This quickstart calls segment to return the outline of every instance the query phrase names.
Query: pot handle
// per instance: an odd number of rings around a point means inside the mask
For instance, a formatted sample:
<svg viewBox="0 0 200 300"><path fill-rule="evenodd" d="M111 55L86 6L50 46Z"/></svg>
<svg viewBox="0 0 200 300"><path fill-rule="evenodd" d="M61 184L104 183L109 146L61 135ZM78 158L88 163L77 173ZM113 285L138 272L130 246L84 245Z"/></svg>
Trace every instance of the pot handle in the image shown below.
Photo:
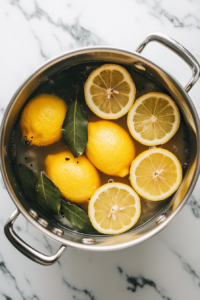
<svg viewBox="0 0 200 300"><path fill-rule="evenodd" d="M200 75L200 66L198 62L191 53L187 50L180 44L168 36L158 32L154 32L156 33L152 33L146 37L144 41L140 44L136 50L136 52L141 53L145 47L148 43L154 41L159 43L165 46L174 52L188 64L192 71L192 77L188 83L185 87L185 91L188 92L193 86L197 81Z"/></svg>
<svg viewBox="0 0 200 300"><path fill-rule="evenodd" d="M13 228L14 223L18 216L19 216L20 213L17 208L10 217L7 222L4 228L4 231L6 236L12 245L16 248L27 257L35 262L36 262L42 265L48 266L54 264L59 258L65 250L67 246L62 245L57 252L57 253L52 256L47 256L41 253L30 246L21 239L16 233Z"/></svg>

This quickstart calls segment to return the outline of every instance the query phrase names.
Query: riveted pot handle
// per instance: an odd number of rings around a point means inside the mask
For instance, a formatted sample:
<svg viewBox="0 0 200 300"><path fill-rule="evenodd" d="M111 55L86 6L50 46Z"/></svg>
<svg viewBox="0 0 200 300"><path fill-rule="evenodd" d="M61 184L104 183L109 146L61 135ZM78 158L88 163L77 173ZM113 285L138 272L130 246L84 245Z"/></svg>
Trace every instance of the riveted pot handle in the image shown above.
<svg viewBox="0 0 200 300"><path fill-rule="evenodd" d="M42 265L48 266L54 264L59 258L62 254L66 248L66 246L62 245L57 252L57 253L52 256L47 256L41 253L30 246L21 239L16 233L13 228L14 223L18 216L19 216L20 212L16 209L11 216L7 222L4 228L4 231L6 236L13 246L16 248L27 257L32 260Z"/></svg>
<svg viewBox="0 0 200 300"><path fill-rule="evenodd" d="M144 41L140 44L136 50L136 52L141 53L145 47L148 43L154 41L159 43L165 46L174 52L188 64L192 71L192 77L188 83L185 87L185 91L188 92L193 86L197 81L200 75L200 66L198 62L191 53L187 50L180 44L166 35L156 32L157 33L152 33L146 37Z"/></svg>

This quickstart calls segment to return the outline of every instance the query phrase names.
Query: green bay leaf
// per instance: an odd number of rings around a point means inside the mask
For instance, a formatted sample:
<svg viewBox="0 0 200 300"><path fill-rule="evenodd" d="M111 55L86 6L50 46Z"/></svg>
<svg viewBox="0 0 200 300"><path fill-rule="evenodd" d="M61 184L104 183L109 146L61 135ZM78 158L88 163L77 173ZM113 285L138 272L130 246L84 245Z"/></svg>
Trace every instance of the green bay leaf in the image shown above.
<svg viewBox="0 0 200 300"><path fill-rule="evenodd" d="M45 210L49 211L53 213L58 214L60 209L61 203L61 197L59 189L55 186L53 182L42 172L40 172L35 186L36 195L36 199L39 205Z"/></svg>
<svg viewBox="0 0 200 300"><path fill-rule="evenodd" d="M36 195L35 194L35 185L37 181L38 177L38 174L35 173L26 166L22 164L20 166L19 164L18 171L19 177L22 184L22 186L25 191L32 200L35 200Z"/></svg>
<svg viewBox="0 0 200 300"><path fill-rule="evenodd" d="M73 225L84 231L89 233L93 233L96 232L96 231L92 225L88 215L87 215L85 211L84 211L79 207L73 204L62 201L61 210L64 214L65 218Z"/></svg>
<svg viewBox="0 0 200 300"><path fill-rule="evenodd" d="M68 108L63 124L62 129L62 136L65 142L69 149L75 157L77 157L81 155L85 150L88 139L88 121L80 105L77 101L77 100L71 104Z"/></svg>

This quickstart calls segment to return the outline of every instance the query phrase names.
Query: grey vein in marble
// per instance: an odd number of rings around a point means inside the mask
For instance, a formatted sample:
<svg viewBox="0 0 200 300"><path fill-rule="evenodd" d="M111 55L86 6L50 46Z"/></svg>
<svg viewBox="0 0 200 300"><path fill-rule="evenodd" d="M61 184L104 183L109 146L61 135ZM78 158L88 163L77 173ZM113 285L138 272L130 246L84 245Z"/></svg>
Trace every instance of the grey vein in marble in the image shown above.
<svg viewBox="0 0 200 300"><path fill-rule="evenodd" d="M4 296L5 299L7 300L11 300L13 299L8 296L2 293L1 295Z"/></svg>
<svg viewBox="0 0 200 300"><path fill-rule="evenodd" d="M18 0L10 0L10 3L20 9L20 10L28 21L32 19L36 19L40 20L44 18L51 24L59 28L62 28L62 30L69 33L76 42L78 46L85 47L83 46L106 44L104 41L94 34L80 25L78 19L72 24L71 25L67 24L61 20L55 22L44 10L40 8L37 2L35 0L35 11L30 14L26 13L25 11L20 4ZM34 32L31 30L35 39L36 39L39 44L40 52L43 58L48 59L48 56L44 52L42 49L41 42ZM56 37L57 42L58 42L60 46L61 44L58 38ZM55 33L54 36L55 38Z"/></svg>
<svg viewBox="0 0 200 300"><path fill-rule="evenodd" d="M37 42L38 42L41 56L46 60L48 59L48 57L43 51L42 46L40 40L35 34L33 30L31 30L32 33Z"/></svg>
<svg viewBox="0 0 200 300"><path fill-rule="evenodd" d="M21 297L21 299L26 300L30 299L31 300L39 300L38 296L35 294L34 294L30 297L28 297L28 298L24 296L23 292L19 287L16 279L9 270L6 265L1 255L0 256L0 270L5 277L7 277L7 281L8 280L13 284L15 289L19 294ZM1 295L7 300L13 300L9 296L5 294L0 291L0 295ZM29 286L30 285L30 281L26 278L27 282L29 282Z"/></svg>
<svg viewBox="0 0 200 300"><path fill-rule="evenodd" d="M0 270L3 274L4 276L8 277L10 281L12 281L15 286L16 289L19 293L22 299L26 300L23 295L22 291L19 288L17 282L15 278L11 273L6 266L6 265L1 256L0 257ZM10 298L6 295L2 294L4 297L5 295L5 299L9 299Z"/></svg>
<svg viewBox="0 0 200 300"><path fill-rule="evenodd" d="M44 235L43 238L44 236L45 243L45 247L48 251L49 249L50 254L53 255L54 253L53 249L49 242L48 238ZM56 263L61 267L61 263L59 259Z"/></svg>
<svg viewBox="0 0 200 300"><path fill-rule="evenodd" d="M161 20L162 18L163 17L172 23L174 27L187 28L193 28L200 29L200 18L197 18L197 16L189 14L185 15L181 20L170 12L162 8L162 1L158 1L156 0L152 1L146 0L136 0L139 4L143 4L147 5L150 9L150 13L155 17ZM171 7L173 11L173 4Z"/></svg>
<svg viewBox="0 0 200 300"><path fill-rule="evenodd" d="M191 275L194 281L198 283L197 284L200 288L200 277L192 267L183 259L181 255L176 252L172 250L177 257L179 257L180 260L182 264L185 271L190 275Z"/></svg>
<svg viewBox="0 0 200 300"><path fill-rule="evenodd" d="M63 278L63 283L70 289L75 292L78 292L87 296L88 299L93 300L97 300L93 294L92 296L92 293L86 289L80 289L74 286L69 283ZM77 299L75 295L73 295L73 299Z"/></svg>
<svg viewBox="0 0 200 300"><path fill-rule="evenodd" d="M200 199L196 200L194 196L191 196L188 202L187 201L187 205L189 205L195 217L200 219Z"/></svg>
<svg viewBox="0 0 200 300"><path fill-rule="evenodd" d="M46 236L44 236L44 241L45 239L46 245L45 246L47 250L49 250L50 253L53 254L53 250Z"/></svg>
<svg viewBox="0 0 200 300"><path fill-rule="evenodd" d="M161 288L158 288L158 287L155 282L142 276L131 276L124 273L121 267L118 267L118 270L121 275L126 277L126 280L129 285L127 286L127 290L128 290L134 293L136 292L138 288L144 288L145 286L146 285L152 287L163 299L168 300L172 300L172 298L170 298L164 294Z"/></svg>

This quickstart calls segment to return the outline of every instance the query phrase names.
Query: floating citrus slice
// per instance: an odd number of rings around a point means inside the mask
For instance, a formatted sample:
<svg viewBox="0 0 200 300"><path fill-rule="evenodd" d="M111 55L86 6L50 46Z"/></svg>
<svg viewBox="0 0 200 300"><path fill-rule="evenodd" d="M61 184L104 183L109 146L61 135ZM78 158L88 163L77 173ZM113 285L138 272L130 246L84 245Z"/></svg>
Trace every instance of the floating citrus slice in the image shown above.
<svg viewBox="0 0 200 300"><path fill-rule="evenodd" d="M182 180L182 169L179 161L174 154L166 150L159 148L152 148L154 149L147 150L140 154L132 163L130 171L130 180L133 187L139 195L147 199L154 201L162 200L168 197L174 193L178 188Z"/></svg>
<svg viewBox="0 0 200 300"><path fill-rule="evenodd" d="M126 114L129 110L133 103L135 99L135 95L136 91L135 85L130 75L127 70L123 67L119 65L111 64L106 64L94 70L90 75L87 80L85 84L84 90L86 102L90 109L97 115L102 118L107 119L117 119Z"/></svg>
<svg viewBox="0 0 200 300"><path fill-rule="evenodd" d="M91 221L96 230L102 233L107 234L118 234L126 231L132 227L138 221L141 211L140 199L133 189L127 185L120 183L109 183L100 187L95 193L90 200L89 203L88 213Z"/></svg>
<svg viewBox="0 0 200 300"><path fill-rule="evenodd" d="M128 125L130 132L134 138L144 145L157 145L165 143L175 134L178 129L180 122L180 114L177 106L173 100L168 95L160 93L155 92L151 92L140 97L134 104L129 112L128 117Z"/></svg>

